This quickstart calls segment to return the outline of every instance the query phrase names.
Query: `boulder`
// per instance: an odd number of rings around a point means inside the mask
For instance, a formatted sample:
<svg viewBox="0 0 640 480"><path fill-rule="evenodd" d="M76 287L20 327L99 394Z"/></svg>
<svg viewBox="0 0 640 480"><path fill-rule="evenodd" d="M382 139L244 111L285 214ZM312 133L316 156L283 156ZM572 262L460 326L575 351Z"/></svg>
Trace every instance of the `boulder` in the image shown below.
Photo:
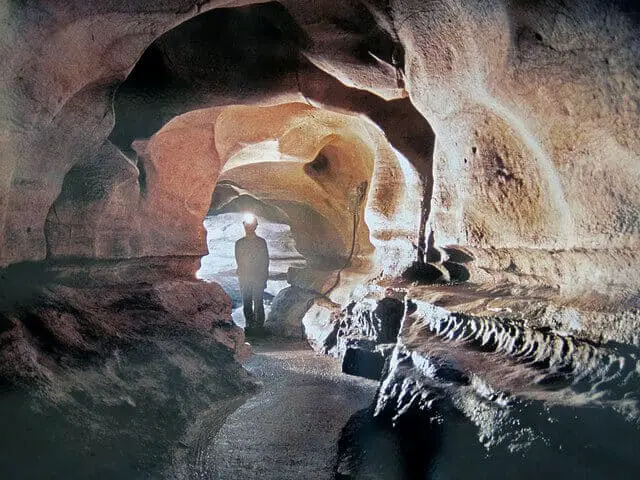
<svg viewBox="0 0 640 480"><path fill-rule="evenodd" d="M272 301L271 308L265 323L265 327L274 335L281 337L304 338L303 324L302 320L316 295L311 292L294 287L287 287L279 292Z"/></svg>

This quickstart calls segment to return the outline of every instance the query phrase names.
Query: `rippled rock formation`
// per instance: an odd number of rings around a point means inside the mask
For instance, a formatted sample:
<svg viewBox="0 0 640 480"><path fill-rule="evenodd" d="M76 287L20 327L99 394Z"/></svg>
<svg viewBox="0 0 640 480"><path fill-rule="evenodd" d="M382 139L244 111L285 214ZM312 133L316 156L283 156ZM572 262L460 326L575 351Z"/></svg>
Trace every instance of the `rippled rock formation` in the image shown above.
<svg viewBox="0 0 640 480"><path fill-rule="evenodd" d="M613 434L626 439L636 437L640 408L636 326L631 319L637 318L637 303L618 313L618 322L627 322L632 338L615 328L608 330L608 337L590 336L598 330L592 325L586 329L580 324L597 318L606 325L607 312L594 312L595 298L589 306L561 305L558 298L538 293L488 291L465 285L374 288L346 308L328 341L332 351L343 359L343 372L382 380L377 397L370 409L359 413L345 427L337 470L349 478L359 478L378 460L383 468L400 471L398 478L415 478L432 469L465 478L472 473L455 464L456 457L473 461L475 474L509 478L510 469L527 468L528 458L545 458L547 474L602 476L611 471L621 478L632 478L635 467L633 448L607 444ZM573 453L581 457L590 445L599 445L599 462L568 460L561 451L574 441ZM580 440L567 438L566 427L580 433ZM384 334L402 322L391 341ZM413 450L414 440L425 446L422 454ZM522 452L526 456L515 461L511 453ZM523 478L536 478L537 473L519 474ZM457 447L448 445L453 431ZM625 455L623 464L618 464L618 455ZM397 450L392 456L386 449Z"/></svg>
<svg viewBox="0 0 640 480"><path fill-rule="evenodd" d="M417 376L431 379L443 386L448 385L471 386L479 396L486 396L489 400L506 405L510 395L543 400L549 403L567 403L573 405L595 404L615 408L636 419L640 412L635 396L638 388L638 364L633 352L617 344L599 346L566 333L544 328L529 327L518 321L496 317L476 317L448 311L442 308L420 302L415 312L406 317L391 364L391 370L382 387L380 409L386 408L386 403L393 394L397 380L389 380L405 367L413 368ZM397 391L398 396L403 398L393 409L401 413L415 402L425 407L437 399L437 395L427 389L416 388L414 393Z"/></svg>

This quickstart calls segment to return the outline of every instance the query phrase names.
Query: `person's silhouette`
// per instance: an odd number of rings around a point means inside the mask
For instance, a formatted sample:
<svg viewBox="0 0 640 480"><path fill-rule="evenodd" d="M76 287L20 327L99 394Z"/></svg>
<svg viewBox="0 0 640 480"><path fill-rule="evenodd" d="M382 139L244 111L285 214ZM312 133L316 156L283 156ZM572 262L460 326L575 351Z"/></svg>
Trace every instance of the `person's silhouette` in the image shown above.
<svg viewBox="0 0 640 480"><path fill-rule="evenodd" d="M269 257L266 240L256 235L257 217L247 213L243 222L246 236L235 242L235 255L237 266L237 270L243 301L243 309L246 322L245 333L249 335L255 335L264 333L264 321L265 317L263 301L263 295L268 277Z"/></svg>

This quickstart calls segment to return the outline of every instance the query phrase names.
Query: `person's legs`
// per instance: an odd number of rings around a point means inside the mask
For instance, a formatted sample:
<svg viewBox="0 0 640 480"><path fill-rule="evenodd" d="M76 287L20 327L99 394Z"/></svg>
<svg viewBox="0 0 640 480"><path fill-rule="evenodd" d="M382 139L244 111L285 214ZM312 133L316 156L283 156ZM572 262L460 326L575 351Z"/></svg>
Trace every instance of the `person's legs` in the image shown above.
<svg viewBox="0 0 640 480"><path fill-rule="evenodd" d="M253 298L255 313L255 326L257 329L261 329L264 327L265 315L263 301L263 292L264 294L263 286L259 284L255 284L253 288Z"/></svg>
<svg viewBox="0 0 640 480"><path fill-rule="evenodd" d="M243 304L243 311L246 323L245 325L245 329L249 329L253 328L254 324L253 297L253 285L249 284L241 284L241 289Z"/></svg>

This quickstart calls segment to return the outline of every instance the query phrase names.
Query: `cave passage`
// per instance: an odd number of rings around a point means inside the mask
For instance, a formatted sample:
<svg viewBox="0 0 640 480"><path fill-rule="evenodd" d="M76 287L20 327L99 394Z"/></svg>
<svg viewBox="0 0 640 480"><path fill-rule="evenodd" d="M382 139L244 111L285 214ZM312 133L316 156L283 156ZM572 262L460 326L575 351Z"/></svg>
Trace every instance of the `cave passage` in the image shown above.
<svg viewBox="0 0 640 480"><path fill-rule="evenodd" d="M179 0L11 2L1 10L0 177L0 468L3 478L346 480L481 479L636 479L640 466L640 267L639 16L631 1L464 2L452 0L222 2ZM246 211L256 215L271 256L265 298L267 335L246 336L234 250Z"/></svg>
<svg viewBox="0 0 640 480"><path fill-rule="evenodd" d="M434 135L429 125L407 99L387 101L365 91L348 88L304 59L300 51L305 41L287 14L275 4L237 9L223 9L201 15L164 35L148 48L115 97L116 124L109 139L134 161L140 173L140 187L146 201L164 206L157 213L166 225L167 215L174 215L179 226L187 219L204 218L207 255L202 257L197 278L220 284L231 298L233 323L244 326L234 254L234 242L243 235L242 212L251 211L259 217L258 234L266 238L270 252L270 274L265 296L266 326L272 337L262 343L253 341L254 355L244 366L265 383L264 390L225 420L212 443L198 446L214 452L210 464L197 467L219 479L251 475L252 464L270 459L274 463L270 478L331 478L339 468L334 457L340 433L350 416L372 403L374 382L340 375L340 364L331 358L317 359L307 342L317 342L314 332L326 329L312 320L304 326L303 318L316 301L334 303L371 276L399 274L424 254L424 229L430 201L430 177ZM289 435L297 439L291 453L284 446ZM401 471L392 451L386 461ZM303 461L308 465L294 463L289 470L281 468L283 463ZM244 50L254 52L250 59L237 53ZM175 234L157 231L169 239Z"/></svg>
<svg viewBox="0 0 640 480"><path fill-rule="evenodd" d="M346 305L354 289L376 284L373 277L403 277L396 285L469 281L474 255L463 247L436 247L430 214L434 200L456 212L445 191L433 198L434 131L408 98L383 99L364 90L350 89L322 70L304 54L309 40L281 4L272 3L235 9L219 9L200 15L163 35L148 48L115 97L116 124L109 139L136 161L142 194L159 204L168 203L176 218L204 219L208 255L203 256L197 278L220 284L231 297L235 325L244 326L232 244L242 235L242 211L259 213L258 234L266 238L271 252L271 270L266 292L267 326L274 336L265 343L254 343L254 357L244 366L265 382L264 390L229 416L210 448L215 460L200 467L222 478L249 473L256 462L278 478L304 478L314 474L339 478L414 478L427 476L436 458L439 471L466 478L474 474L452 461L463 453L487 471L502 471L508 477L518 463L497 447L488 461L481 445L492 442L498 428L517 445L528 442L553 464L553 454L540 445L534 431L549 429L538 424L520 435L500 423L500 395L471 407L458 405L487 436L477 441L474 428L454 416L444 401L426 415L414 406L422 399L452 397L454 402L477 402L471 391L483 391L466 376L469 369L495 381L496 372L482 371L484 360L468 360L464 347L435 357L437 376L418 388L407 387L398 373L403 392L374 398L366 386L337 375L337 364L311 358L307 341L317 350L340 357L343 370L364 376L390 378L407 362L420 372L421 364L416 360L393 362L390 344L378 350L380 339L372 335L383 321L399 323L392 293L368 313L352 313L353 303L330 314L340 317L340 329L331 325L319 304ZM404 59L392 40L374 29L366 34L369 47L364 53L396 64ZM512 414L530 425L542 406L516 400L518 412ZM295 438L292 456L305 459L306 467L295 463L289 468L281 468L287 435ZM460 385L456 393L446 392L439 375ZM581 467L569 462L550 471L577 472ZM452 291L452 302L473 294L464 289ZM478 294L488 305L494 300L493 291ZM311 396L325 405L318 411L312 408ZM387 413L380 401L399 403ZM461 439L459 448L446 441L452 436ZM484 411L488 418L473 419L477 411ZM415 288L412 295L435 295ZM304 435L301 431L317 429L319 435ZM336 456L327 455L326 448L336 449ZM321 387L318 378L332 378ZM291 412L306 419L297 423ZM596 421L590 428L602 431ZM204 244L202 231L195 235ZM588 424L592 415L583 412ZM431 351L440 351L437 341Z"/></svg>
<svg viewBox="0 0 640 480"><path fill-rule="evenodd" d="M234 246L236 240L244 236L243 222L244 212L237 213L219 213L205 217L204 225L207 231L207 242L209 254L202 258L200 268L195 276L205 281L219 283L230 296L234 310L233 317L236 324L244 328L245 324L241 310L242 300L236 272L236 264L234 256ZM268 317L272 300L280 291L288 286L287 279L287 272L290 267L296 267L301 268L305 266L305 259L295 248L295 242L291 235L289 226L285 224L272 222L265 218L258 216L258 227L257 234L267 241L270 259L269 278L265 292L265 310Z"/></svg>

